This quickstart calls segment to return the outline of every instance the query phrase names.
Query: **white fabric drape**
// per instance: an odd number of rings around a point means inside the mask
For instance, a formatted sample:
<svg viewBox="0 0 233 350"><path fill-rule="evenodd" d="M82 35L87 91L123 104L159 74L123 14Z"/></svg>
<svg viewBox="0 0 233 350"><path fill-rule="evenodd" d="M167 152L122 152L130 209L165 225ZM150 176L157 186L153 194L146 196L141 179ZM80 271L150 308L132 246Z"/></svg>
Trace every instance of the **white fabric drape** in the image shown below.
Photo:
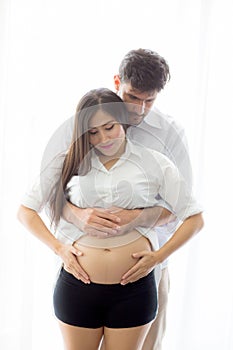
<svg viewBox="0 0 233 350"><path fill-rule="evenodd" d="M170 258L171 287L169 300L168 321L163 350L229 350L233 348L233 300L231 227L232 173L232 132L233 48L233 6L231 0L158 0L110 1L104 0L79 2L74 0L58 1L0 0L0 10L0 192L1 200L0 223L0 316L0 348L4 350L17 350L62 349L62 341L52 308L52 293L55 267L53 254L33 237L16 221L16 213L22 195L38 173L42 152L54 130L66 119L71 116L81 95L91 88L105 86L113 89L112 79L124 54L131 49L142 47L156 50L167 59L171 69L172 79L156 101L158 107L173 116L185 126L188 137L194 172L195 191L205 208L205 227L197 237Z"/></svg>

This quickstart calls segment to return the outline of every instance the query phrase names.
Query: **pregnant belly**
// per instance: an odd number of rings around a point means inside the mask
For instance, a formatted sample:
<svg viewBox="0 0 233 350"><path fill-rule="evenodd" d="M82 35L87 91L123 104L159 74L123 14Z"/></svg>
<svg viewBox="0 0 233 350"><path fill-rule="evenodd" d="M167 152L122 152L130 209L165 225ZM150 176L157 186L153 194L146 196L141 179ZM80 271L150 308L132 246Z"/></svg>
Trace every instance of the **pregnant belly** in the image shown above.
<svg viewBox="0 0 233 350"><path fill-rule="evenodd" d="M143 236L134 241L125 245L119 247L109 248L95 248L81 245L77 240L73 245L80 250L84 254L78 258L79 263L82 267L88 274L92 282L106 284L112 284L119 283L124 273L125 273L133 266L134 266L138 259L132 258L132 253L138 252L144 250L151 251L151 246L149 240Z"/></svg>

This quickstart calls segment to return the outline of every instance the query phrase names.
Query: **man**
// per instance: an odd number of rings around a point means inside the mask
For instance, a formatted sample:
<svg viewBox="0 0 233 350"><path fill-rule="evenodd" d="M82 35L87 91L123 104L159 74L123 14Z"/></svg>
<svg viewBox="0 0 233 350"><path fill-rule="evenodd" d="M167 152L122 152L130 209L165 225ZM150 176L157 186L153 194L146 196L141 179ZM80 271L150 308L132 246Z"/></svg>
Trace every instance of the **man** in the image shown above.
<svg viewBox="0 0 233 350"><path fill-rule="evenodd" d="M149 113L153 106L158 94L170 78L169 68L165 60L157 54L149 50L140 49L131 51L124 58L120 65L119 74L114 77L114 81L116 90L125 102L131 103L128 108L130 113L130 123L138 128L129 128L129 133L131 137L148 147L152 148L161 152L170 158L177 166L191 189L191 169L184 132L172 118L164 115L155 109L150 115ZM152 325L144 344L143 350L150 350L148 349L160 350L166 326L166 315L169 286L169 277L168 273L167 262L164 262L158 292L159 309L156 319ZM161 247L167 239L166 231L169 227L164 228L157 229L160 240ZM171 232L173 227L170 225Z"/></svg>
<svg viewBox="0 0 233 350"><path fill-rule="evenodd" d="M170 77L169 67L164 58L150 50L139 49L130 51L123 59L120 65L119 72L114 78L115 89L127 105L129 113L129 125L127 136L140 144L161 152L170 158L179 169L191 191L192 186L191 175L191 170L184 131L172 118L163 114L153 107L154 103L159 92L163 89ZM114 235L124 233L124 228L135 227L140 223L140 225L161 225L155 228L159 237L160 248L168 241L178 224L174 219L165 203L160 204L166 209L153 208L142 211L138 210L100 210L96 208L89 208L83 209L66 206L64 212L65 220L61 220L58 230L58 237L66 243L72 243L71 236L75 237L75 228L71 222L88 234L97 236ZM46 202L49 180L59 176L61 169L61 160L55 156L60 152L67 149L71 139L72 121L69 121L55 134L45 153L42 164L42 173L40 184L41 197L36 204L42 207ZM166 326L166 313L169 285L169 279L167 265L167 260L162 265L162 275L158 289L158 301L159 307L157 317L153 323L143 346L143 350L160 350ZM154 264L149 257L141 252L135 252L134 257L141 258L137 264L122 276L122 284L130 283L144 276L150 271ZM77 262L74 255L71 265L70 272L85 282L89 278ZM33 195L32 191L25 200L27 206L31 200L31 208L38 209L34 203L35 198L39 199L37 187ZM174 251L184 244L190 237L184 237L181 241L176 243ZM54 141L60 140L64 144L54 148Z"/></svg>

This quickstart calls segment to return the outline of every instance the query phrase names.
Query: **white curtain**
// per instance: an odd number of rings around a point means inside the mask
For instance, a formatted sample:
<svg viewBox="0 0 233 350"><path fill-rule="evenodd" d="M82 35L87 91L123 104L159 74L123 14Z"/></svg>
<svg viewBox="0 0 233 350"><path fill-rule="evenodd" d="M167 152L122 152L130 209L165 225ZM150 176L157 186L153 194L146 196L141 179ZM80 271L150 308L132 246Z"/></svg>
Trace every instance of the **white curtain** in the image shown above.
<svg viewBox="0 0 233 350"><path fill-rule="evenodd" d="M55 0L0 0L0 193L1 197L0 232L0 348L4 350L17 350L62 349L62 341L52 309L52 295L54 276L54 254L28 233L16 220L16 213L22 195L38 173L42 152L54 130L66 119L71 116L81 95L91 88L105 86L113 89L113 76L118 70L119 62L129 50L140 47L153 49L165 57L170 65L172 78L165 90L161 92L155 104L164 112L170 114L185 126L193 165L196 194L205 208L205 227L199 235L171 257L170 262L171 288L169 302L167 332L164 340L164 350L233 350L233 293L232 268L233 264L231 220L232 212L232 131L233 105L232 101L233 83L233 24L233 6L231 0L117 0L88 0L84 2Z"/></svg>

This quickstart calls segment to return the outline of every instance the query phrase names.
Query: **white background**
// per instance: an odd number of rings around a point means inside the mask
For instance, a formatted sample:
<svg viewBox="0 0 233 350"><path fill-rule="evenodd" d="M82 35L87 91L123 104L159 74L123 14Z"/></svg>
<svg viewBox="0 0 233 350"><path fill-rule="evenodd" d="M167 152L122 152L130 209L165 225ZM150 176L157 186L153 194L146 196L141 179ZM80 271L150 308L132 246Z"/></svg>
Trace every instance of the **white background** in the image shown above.
<svg viewBox="0 0 233 350"><path fill-rule="evenodd" d="M22 195L38 173L42 152L49 138L57 127L74 113L79 98L89 89L103 86L113 89L113 75L117 73L120 61L129 50L141 47L153 49L166 58L170 66L172 79L158 97L156 104L163 112L170 114L185 126L194 170L195 190L205 209L205 226L201 233L170 259L171 290L169 299L168 322L163 350L233 350L232 222L232 128L233 106L232 102L233 82L233 28L232 24L233 10L232 0L142 0L104 0L68 1L54 0L0 0L0 196L1 200L0 223L0 316L0 347L4 350L62 350L62 341L52 309L52 293L54 274L54 255L31 236L16 220L16 214Z"/></svg>

